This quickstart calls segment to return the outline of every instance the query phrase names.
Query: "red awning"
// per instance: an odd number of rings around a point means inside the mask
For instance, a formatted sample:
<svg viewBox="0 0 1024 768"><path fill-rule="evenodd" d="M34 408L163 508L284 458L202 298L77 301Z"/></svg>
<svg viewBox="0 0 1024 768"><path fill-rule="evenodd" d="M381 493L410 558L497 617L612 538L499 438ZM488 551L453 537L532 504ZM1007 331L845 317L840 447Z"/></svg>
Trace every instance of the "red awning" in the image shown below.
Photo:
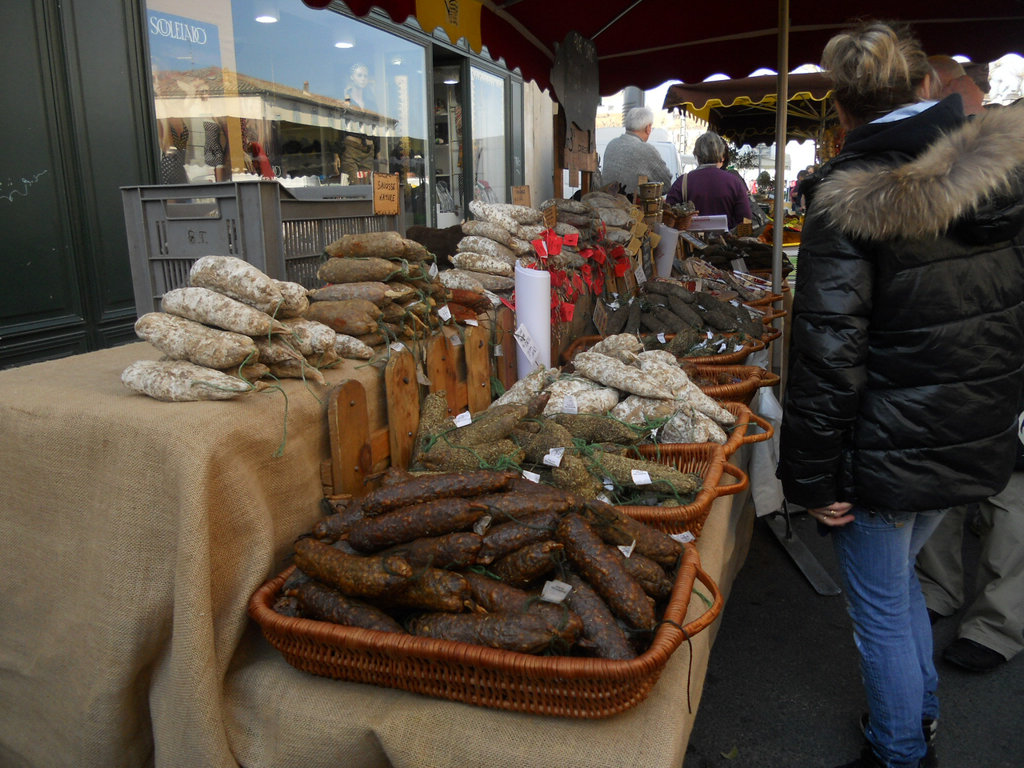
<svg viewBox="0 0 1024 768"><path fill-rule="evenodd" d="M609 95L631 85L646 89L670 81L699 82L716 72L743 79L762 67L777 69L778 3L736 0L724 6L699 10L671 0L417 0L349 0L347 4L356 15L365 15L373 7L381 8L399 23L417 14L417 5L460 12L479 25L479 39L491 54L546 89L550 84L550 70L559 45L572 30L596 46L600 94ZM824 43L853 16L892 19L909 22L929 53L963 54L975 61L989 61L1024 48L1024 8L1018 0L989 0L977 4L954 0L862 0L854 6L817 0L789 0L789 70L805 63L818 63ZM326 0L301 0L314 7L326 5Z"/></svg>

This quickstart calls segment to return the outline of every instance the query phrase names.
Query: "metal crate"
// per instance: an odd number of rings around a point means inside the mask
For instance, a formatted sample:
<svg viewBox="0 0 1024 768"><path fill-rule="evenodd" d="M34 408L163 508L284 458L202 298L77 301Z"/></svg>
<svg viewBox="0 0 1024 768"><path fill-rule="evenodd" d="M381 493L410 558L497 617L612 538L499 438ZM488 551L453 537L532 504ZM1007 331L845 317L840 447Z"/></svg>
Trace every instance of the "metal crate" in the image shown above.
<svg viewBox="0 0 1024 768"><path fill-rule="evenodd" d="M200 184L121 187L137 315L158 309L158 299L168 290L187 286L192 264L203 255L229 255L244 259L274 278L299 283L310 289L324 285L316 275L326 246L344 234L398 229L398 217L373 215L371 199L300 200L275 181L244 181Z"/></svg>

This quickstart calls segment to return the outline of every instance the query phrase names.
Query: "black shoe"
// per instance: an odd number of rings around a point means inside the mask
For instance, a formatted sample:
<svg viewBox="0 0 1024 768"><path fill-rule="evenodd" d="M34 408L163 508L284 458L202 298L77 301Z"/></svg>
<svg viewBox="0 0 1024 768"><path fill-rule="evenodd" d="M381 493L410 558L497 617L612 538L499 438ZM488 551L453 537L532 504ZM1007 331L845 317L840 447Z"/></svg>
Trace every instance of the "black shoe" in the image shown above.
<svg viewBox="0 0 1024 768"><path fill-rule="evenodd" d="M966 638L958 638L948 645L942 655L947 662L972 672L989 672L1007 661L1001 654L981 644Z"/></svg>
<svg viewBox="0 0 1024 768"><path fill-rule="evenodd" d="M927 746L927 750L926 754L920 763L920 768L938 768L938 763L934 745L937 733L938 725L938 719L926 717L922 719L922 730ZM863 713L860 719L860 727L862 734L866 735L866 730L869 720L869 713Z"/></svg>
<svg viewBox="0 0 1024 768"><path fill-rule="evenodd" d="M884 763L876 757L871 748L865 745L862 749L860 757L856 760L835 768L885 768Z"/></svg>

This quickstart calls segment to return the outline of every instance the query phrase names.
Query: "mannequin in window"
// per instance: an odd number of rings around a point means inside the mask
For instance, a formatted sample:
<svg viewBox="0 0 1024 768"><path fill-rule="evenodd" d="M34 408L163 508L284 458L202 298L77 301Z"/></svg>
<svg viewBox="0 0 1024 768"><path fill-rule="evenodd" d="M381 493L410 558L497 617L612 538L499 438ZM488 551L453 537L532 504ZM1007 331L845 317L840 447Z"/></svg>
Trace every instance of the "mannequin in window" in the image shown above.
<svg viewBox="0 0 1024 768"><path fill-rule="evenodd" d="M344 92L344 98L353 106L369 111L377 112L375 98L372 90L369 86L370 78L369 70L366 64L360 62L353 65L350 70L350 78Z"/></svg>
<svg viewBox="0 0 1024 768"><path fill-rule="evenodd" d="M160 162L161 184L188 184L189 180L185 168L186 153L190 136L190 130L182 118L166 118L158 122L161 157Z"/></svg>

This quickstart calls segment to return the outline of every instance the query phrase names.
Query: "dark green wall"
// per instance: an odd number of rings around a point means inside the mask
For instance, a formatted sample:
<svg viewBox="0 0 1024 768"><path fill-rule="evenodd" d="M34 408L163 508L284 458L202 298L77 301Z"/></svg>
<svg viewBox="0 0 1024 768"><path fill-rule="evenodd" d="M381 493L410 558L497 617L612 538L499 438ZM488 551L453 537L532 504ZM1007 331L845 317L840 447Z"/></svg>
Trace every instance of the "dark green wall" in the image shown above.
<svg viewBox="0 0 1024 768"><path fill-rule="evenodd" d="M119 186L152 183L153 129L143 65L145 58L141 3L125 0L19 0L3 3L0 12L0 62L6 83L0 94L0 114L4 114L0 151L0 368L98 349L134 340L135 310Z"/></svg>

